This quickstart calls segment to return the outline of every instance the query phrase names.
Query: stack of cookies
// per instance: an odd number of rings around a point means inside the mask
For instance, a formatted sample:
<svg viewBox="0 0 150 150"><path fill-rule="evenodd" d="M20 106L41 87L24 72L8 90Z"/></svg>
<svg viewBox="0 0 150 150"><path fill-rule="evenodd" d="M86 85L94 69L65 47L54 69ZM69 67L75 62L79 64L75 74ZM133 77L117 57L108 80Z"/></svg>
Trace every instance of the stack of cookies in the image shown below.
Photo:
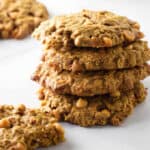
<svg viewBox="0 0 150 150"><path fill-rule="evenodd" d="M39 97L42 101L41 105L44 111L52 111L53 113L58 119L82 126L105 125L107 124L118 125L132 112L134 107L145 99L146 95L146 90L140 81L150 75L150 66L145 62L150 60L150 51L147 42L140 40L143 36L138 23L127 18L107 11L101 11L99 12L87 10L82 10L84 11L74 14L61 16L57 16L43 23L37 28L33 34L34 37L42 42L44 46L44 50L41 63L37 68L32 77L34 81L38 82L41 86L40 90L38 91Z"/></svg>

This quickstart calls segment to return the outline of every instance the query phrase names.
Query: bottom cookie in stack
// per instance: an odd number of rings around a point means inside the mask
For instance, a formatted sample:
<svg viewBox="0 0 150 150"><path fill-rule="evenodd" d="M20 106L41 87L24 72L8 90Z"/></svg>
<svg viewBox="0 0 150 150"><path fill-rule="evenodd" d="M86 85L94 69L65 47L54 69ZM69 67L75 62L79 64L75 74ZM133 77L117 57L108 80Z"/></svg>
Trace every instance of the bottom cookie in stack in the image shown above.
<svg viewBox="0 0 150 150"><path fill-rule="evenodd" d="M43 88L43 87L38 91L38 95L41 100L41 105L43 110L47 112L51 110L54 114L59 120L68 122L82 126L87 127L85 126L104 125L108 124L115 125L120 125L122 121L130 115L136 105L144 101L145 98L147 94L145 89L142 83L138 82L137 84L136 82L134 89L120 94L121 93L115 93L115 97L113 97L109 95L102 95L91 97L80 97L68 95L59 95L53 92L49 89Z"/></svg>

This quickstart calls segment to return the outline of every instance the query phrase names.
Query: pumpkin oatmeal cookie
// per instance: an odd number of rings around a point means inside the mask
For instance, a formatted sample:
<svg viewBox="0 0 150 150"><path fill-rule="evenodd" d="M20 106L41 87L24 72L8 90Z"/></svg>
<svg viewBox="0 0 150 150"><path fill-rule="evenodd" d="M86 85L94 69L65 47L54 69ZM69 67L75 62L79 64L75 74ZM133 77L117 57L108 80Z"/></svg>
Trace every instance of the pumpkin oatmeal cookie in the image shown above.
<svg viewBox="0 0 150 150"><path fill-rule="evenodd" d="M118 46L111 48L102 48L98 49L84 48L75 48L70 51L63 52L52 49L52 48L46 51L44 51L44 53L42 57L42 61L47 63L47 64L55 69L55 70L60 71L66 70L74 72L92 71L101 70L112 70L128 68L132 68L136 66L142 66L146 61L150 60L150 50L146 41L138 41L133 43L126 46Z"/></svg>
<svg viewBox="0 0 150 150"><path fill-rule="evenodd" d="M0 3L0 38L10 38L21 39L25 37L31 33L41 22L47 19L48 19L48 12L45 6L35 0L1 0Z"/></svg>
<svg viewBox="0 0 150 150"><path fill-rule="evenodd" d="M146 64L141 67L137 67L130 69L107 71L84 72L80 73L74 73L66 71L58 72L53 69L47 65L43 63L37 67L37 69L31 78L35 81L39 83L43 86L50 89L58 94L68 94L80 96L91 96L104 94L117 92L118 91L122 91L129 90L134 88L134 85L137 81L142 80L146 77L150 75L150 65Z"/></svg>
<svg viewBox="0 0 150 150"><path fill-rule="evenodd" d="M46 147L50 145L56 144L64 140L64 133L63 129L57 122L57 121L51 113L45 113L38 109L28 109L23 105L19 105L18 107L14 107L10 105L0 105L0 150L34 150L39 147Z"/></svg>
<svg viewBox="0 0 150 150"><path fill-rule="evenodd" d="M134 108L137 104L143 102L147 94L143 84L139 83L136 83L135 87L133 90L126 92L118 94L113 97L109 95L98 96L90 97L80 97L68 95L59 95L54 93L48 89L42 88L38 91L39 98L41 99L41 103L42 109L46 112L53 111L53 113L59 120L68 122L82 126L106 125L107 124L116 125L120 125L125 118L130 115Z"/></svg>
<svg viewBox="0 0 150 150"><path fill-rule="evenodd" d="M140 31L140 27L138 23L127 18L128 17L120 16L118 15L108 11L96 11L84 10L80 12L75 14L61 16L57 16L48 21L44 22L37 28L33 34L33 38L34 37L39 40L43 43L46 49L52 47L58 50L72 50L72 47L91 47L95 48L106 47L110 47L124 43L129 43L134 41L143 37L143 33Z"/></svg>

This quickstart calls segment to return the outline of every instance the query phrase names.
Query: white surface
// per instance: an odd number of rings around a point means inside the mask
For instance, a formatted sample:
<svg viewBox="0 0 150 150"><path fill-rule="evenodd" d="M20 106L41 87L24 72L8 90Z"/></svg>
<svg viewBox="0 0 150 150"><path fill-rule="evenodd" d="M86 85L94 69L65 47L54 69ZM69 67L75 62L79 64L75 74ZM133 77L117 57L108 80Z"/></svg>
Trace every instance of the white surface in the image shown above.
<svg viewBox="0 0 150 150"><path fill-rule="evenodd" d="M146 102L139 106L137 108L131 116L119 127L110 127L112 126L103 127L83 128L76 126L63 123L66 131L66 142L54 147L48 149L55 150L120 150L150 150L150 142L149 144L150 134L150 94L149 95ZM41 53L42 46L37 42L31 38L27 38L27 39L19 41L11 40L0 40L0 104L15 104L24 103L31 107L37 107L39 104L35 93L38 88L38 85L30 80L30 76L39 62L39 58ZM120 14L125 15L131 18L139 21L146 36L146 40L150 40L150 32L149 28L150 24L150 3L146 0L105 0L66 0L43 0L50 12L53 15L78 11L84 8L95 9L106 9L111 10ZM144 81L146 87L150 88L150 77Z"/></svg>

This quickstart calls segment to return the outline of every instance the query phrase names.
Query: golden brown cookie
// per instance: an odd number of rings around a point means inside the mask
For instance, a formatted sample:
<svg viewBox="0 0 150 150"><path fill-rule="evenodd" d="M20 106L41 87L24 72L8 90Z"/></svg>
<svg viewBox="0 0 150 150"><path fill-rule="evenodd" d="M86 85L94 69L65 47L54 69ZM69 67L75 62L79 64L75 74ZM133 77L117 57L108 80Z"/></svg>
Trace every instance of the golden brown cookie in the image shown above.
<svg viewBox="0 0 150 150"><path fill-rule="evenodd" d="M1 0L0 3L0 38L10 38L21 39L25 37L31 33L41 22L48 19L48 12L45 6L35 0Z"/></svg>
<svg viewBox="0 0 150 150"><path fill-rule="evenodd" d="M75 48L70 51L63 52L52 49L52 48L44 52L43 56L42 57L42 61L46 62L47 64L59 72L60 71L66 70L74 72L92 71L101 70L112 70L128 68L132 68L136 66L142 66L146 61L150 60L150 50L146 41L138 41L125 46L118 46L111 48L102 48L98 49L86 48Z"/></svg>
<svg viewBox="0 0 150 150"><path fill-rule="evenodd" d="M57 122L57 121L52 114L53 113L45 113L38 109L28 109L23 105L19 105L18 107L14 107L10 105L0 105L0 150L34 150L39 147L48 147L48 146L56 144L63 141L64 139L64 133L63 129Z"/></svg>
<svg viewBox="0 0 150 150"><path fill-rule="evenodd" d="M150 67L147 63L141 67L137 67L130 69L107 71L84 72L82 73L74 73L66 71L58 72L53 69L47 65L43 63L39 65L39 66L31 78L35 81L39 83L43 86L47 88L49 88L53 91L59 94L68 94L80 96L91 96L104 94L109 93L113 93L119 91L123 91L131 89L133 89L136 82L145 78L150 75Z"/></svg>
<svg viewBox="0 0 150 150"><path fill-rule="evenodd" d="M96 11L84 10L82 11L74 14L61 16L57 16L41 24L39 28L37 28L33 34L33 38L34 37L39 40L44 44L46 49L53 47L58 50L72 50L72 47L91 47L95 48L106 47L110 47L124 43L129 43L134 41L143 37L143 33L140 31L140 27L138 23L129 19L126 17L120 16L111 12L107 11Z"/></svg>
<svg viewBox="0 0 150 150"><path fill-rule="evenodd" d="M146 91L143 85L139 83L137 83L134 89L130 91L119 94L114 97L108 95L89 97L80 97L68 95L58 95L54 93L48 89L42 88L38 91L39 97L41 100L41 105L44 111L46 112L53 111L53 114L60 120L68 122L82 126L107 125L105 124L119 125L121 124L123 120L129 116L133 110L134 107L139 103L143 102L146 96Z"/></svg>

